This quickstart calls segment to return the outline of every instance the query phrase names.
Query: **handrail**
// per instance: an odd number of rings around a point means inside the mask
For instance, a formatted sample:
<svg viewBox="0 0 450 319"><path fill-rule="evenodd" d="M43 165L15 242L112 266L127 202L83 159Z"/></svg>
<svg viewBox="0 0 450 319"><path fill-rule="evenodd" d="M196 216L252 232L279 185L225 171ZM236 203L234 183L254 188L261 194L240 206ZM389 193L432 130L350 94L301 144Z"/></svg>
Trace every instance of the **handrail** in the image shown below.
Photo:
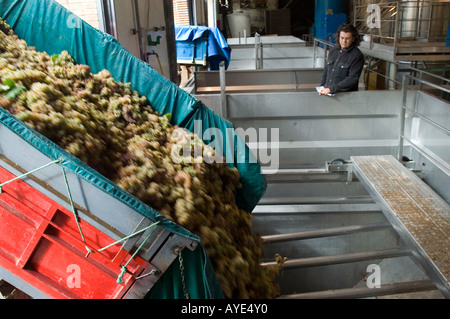
<svg viewBox="0 0 450 319"><path fill-rule="evenodd" d="M403 152L404 142L406 141L414 148L425 157L439 167L450 176L450 164L446 162L444 163L429 152L413 141L409 138L405 136L405 122L407 109L415 116L419 117L437 129L443 132L450 137L450 130L417 111L417 107L411 108L407 106L407 95L409 83L412 80L419 83L419 87L414 89L418 92L422 92L422 85L426 85L445 93L450 93L450 89L444 87L411 75L405 74L402 83L402 101L400 117L400 130L399 135L398 160L401 161L403 157ZM445 81L450 82L450 79L444 79ZM433 74L426 72L429 75L435 76ZM440 78L437 75L436 78ZM413 102L417 104L417 101Z"/></svg>
<svg viewBox="0 0 450 319"><path fill-rule="evenodd" d="M327 53L329 49L329 48L334 46L334 44L328 41L316 38L314 38L313 43L313 67L316 67L316 48L318 45L316 44L322 44L324 47L323 60L324 58L324 66L326 65L327 57Z"/></svg>
<svg viewBox="0 0 450 319"><path fill-rule="evenodd" d="M369 46L372 50L374 43L386 41L392 44L394 52L397 52L399 42L403 39L409 40L414 39L435 39L439 41L445 41L446 36L444 27L448 20L444 9L450 4L447 2L428 0L421 0L389 1L378 3L371 2L369 4L360 0L355 2L353 22L360 32L370 35L370 42ZM376 22L378 26L371 25L370 21ZM377 10L370 12L375 8L372 6L376 6ZM435 16L437 11L441 16Z"/></svg>
<svg viewBox="0 0 450 319"><path fill-rule="evenodd" d="M404 70L419 73L418 78L418 80L423 80L424 75L425 75L434 79L438 81L442 81L443 83L450 84L450 79L421 69L405 64L402 64L402 62L394 61L396 62L390 62L391 64L395 64L395 65L399 70L401 66L403 71ZM400 88L400 90L403 85L403 82L401 80L399 81L390 77L385 74L378 72L373 69L371 69L369 64L369 66L364 66L364 71L368 73L371 73L376 74L386 79L387 80L392 82ZM419 85L424 84L428 84L426 83L422 83ZM417 77L414 78L417 79Z"/></svg>
<svg viewBox="0 0 450 319"><path fill-rule="evenodd" d="M441 76L429 72L424 70L421 70L411 66L406 66L413 71L421 73L420 74L420 78L418 79L422 80L422 76L423 74L431 76L439 80L441 80L445 82L449 82L450 84L450 80L449 78L445 78Z"/></svg>
<svg viewBox="0 0 450 319"><path fill-rule="evenodd" d="M421 83L432 87L439 90L443 91L447 93L450 93L450 89L448 89L439 85L422 79L409 75L406 74L404 77L407 78L409 78L413 80L417 81ZM431 73L427 73L431 75L433 74ZM450 80L446 79L446 80L450 81Z"/></svg>

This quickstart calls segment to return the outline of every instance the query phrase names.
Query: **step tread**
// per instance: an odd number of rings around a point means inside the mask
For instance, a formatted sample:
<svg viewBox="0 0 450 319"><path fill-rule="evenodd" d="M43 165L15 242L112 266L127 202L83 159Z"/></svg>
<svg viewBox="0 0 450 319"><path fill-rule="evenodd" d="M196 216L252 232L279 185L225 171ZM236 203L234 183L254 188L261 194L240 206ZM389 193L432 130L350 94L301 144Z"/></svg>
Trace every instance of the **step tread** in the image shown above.
<svg viewBox="0 0 450 319"><path fill-rule="evenodd" d="M386 249L351 253L335 255L322 256L302 258L293 259L289 259L282 264L282 269L290 269L312 267L316 267L337 264L348 263L367 260L371 260L407 256L412 255L412 251L410 249L402 248L392 248L390 249ZM277 262L265 262L260 264L264 267L279 265Z"/></svg>
<svg viewBox="0 0 450 319"><path fill-rule="evenodd" d="M436 285L430 280L418 280L420 281L402 282L381 285L379 288L360 287L337 289L294 294L282 295L278 299L327 299L336 298L334 299L343 298L362 298L398 294L410 293L414 292L436 290Z"/></svg>
<svg viewBox="0 0 450 319"><path fill-rule="evenodd" d="M315 238L336 236L360 232L380 230L392 228L391 224L387 223L374 223L376 224L360 225L352 225L339 227L335 227L323 229L311 230L296 232L281 234L268 235L262 236L263 243L271 243L288 241Z"/></svg>

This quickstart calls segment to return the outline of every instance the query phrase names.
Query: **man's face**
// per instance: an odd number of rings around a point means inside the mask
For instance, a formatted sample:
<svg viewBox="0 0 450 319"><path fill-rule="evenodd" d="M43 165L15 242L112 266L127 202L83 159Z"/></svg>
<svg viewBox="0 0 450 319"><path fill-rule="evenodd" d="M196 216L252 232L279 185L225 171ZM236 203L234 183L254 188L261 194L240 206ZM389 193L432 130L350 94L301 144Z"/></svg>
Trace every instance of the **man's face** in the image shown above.
<svg viewBox="0 0 450 319"><path fill-rule="evenodd" d="M353 42L353 37L351 32L347 32L341 31L339 37L339 42L341 49L346 49L351 46L351 45Z"/></svg>

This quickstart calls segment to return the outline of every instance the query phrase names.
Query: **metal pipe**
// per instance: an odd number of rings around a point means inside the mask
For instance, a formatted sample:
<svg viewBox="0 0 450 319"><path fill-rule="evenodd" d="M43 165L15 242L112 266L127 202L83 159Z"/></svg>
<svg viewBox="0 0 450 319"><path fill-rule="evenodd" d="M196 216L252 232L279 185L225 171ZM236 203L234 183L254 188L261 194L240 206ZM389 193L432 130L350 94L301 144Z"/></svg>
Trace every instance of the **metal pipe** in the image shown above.
<svg viewBox="0 0 450 319"><path fill-rule="evenodd" d="M335 298L333 299L342 298L361 298L379 296L415 292L431 290L437 289L435 284L429 280L418 280L420 281L402 282L382 285L381 287L377 288L359 287L343 289L330 290L295 294L283 295L277 299L324 299Z"/></svg>
<svg viewBox="0 0 450 319"><path fill-rule="evenodd" d="M270 204L274 205L287 204L291 205L300 204L322 204L326 203L328 204L335 203L333 204L348 203L373 203L373 200L371 196L354 196L350 197L332 196L310 196L306 197L286 197L268 198L264 197L260 200L259 204L264 205Z"/></svg>
<svg viewBox="0 0 450 319"><path fill-rule="evenodd" d="M450 93L450 89L446 88L431 82L406 74L404 77L407 77L413 80L415 80L423 83L424 84L432 87L438 89L447 93ZM446 79L447 81L449 80L447 79Z"/></svg>
<svg viewBox="0 0 450 319"><path fill-rule="evenodd" d="M313 42L313 68L317 67L316 66L316 39L314 39Z"/></svg>
<svg viewBox="0 0 450 319"><path fill-rule="evenodd" d="M324 214L331 213L335 214L342 213L358 213L362 212L367 213L378 213L381 211L379 206L374 203L364 203L360 204L315 204L307 205L309 204L297 205L258 205L252 212L253 215L261 215L259 216L274 214L310 214L312 213L317 214L326 213Z"/></svg>
<svg viewBox="0 0 450 319"><path fill-rule="evenodd" d="M426 75L431 76L434 78L441 80L445 82L450 82L450 79L448 78L446 78L424 70L418 69L409 65L406 65L407 68L412 70L413 71L418 72L422 75L422 74ZM422 81L422 76L421 76L420 80Z"/></svg>
<svg viewBox="0 0 450 319"><path fill-rule="evenodd" d="M282 265L283 269L290 269L323 266L337 264L356 262L368 260L382 259L389 258L407 256L412 255L411 250L407 249L389 249L373 251L352 253L346 254L327 256L323 256L306 258L294 259L285 261ZM268 262L264 263L261 263L261 267L274 266L280 265L276 262Z"/></svg>
<svg viewBox="0 0 450 319"><path fill-rule="evenodd" d="M216 28L217 28L217 11L218 1L211 1L212 13L212 25L211 24L211 20L210 22L208 18L208 24L212 26L211 27Z"/></svg>
<svg viewBox="0 0 450 319"><path fill-rule="evenodd" d="M169 68L169 77L172 83L178 83L178 69L176 49L175 40L175 28L173 6L171 0L164 0L163 2L165 26L166 42L168 52Z"/></svg>
<svg viewBox="0 0 450 319"><path fill-rule="evenodd" d="M402 6L401 8L400 4L398 0L396 4L397 6L397 13L395 18L395 22L394 37L393 48L394 54L397 54L397 48L398 38L400 37L399 30L400 17L403 13Z"/></svg>
<svg viewBox="0 0 450 319"><path fill-rule="evenodd" d="M296 85L296 91L298 91L299 85L297 78L297 71L296 73L294 69L293 74L294 79L293 80Z"/></svg>
<svg viewBox="0 0 450 319"><path fill-rule="evenodd" d="M198 13L197 2L198 1L194 0L190 2L191 6L192 14L193 25L197 26L198 24L199 26L198 20L198 16L197 18ZM189 11L189 8L188 9Z"/></svg>
<svg viewBox="0 0 450 319"><path fill-rule="evenodd" d="M222 61L219 64L219 75L220 79L221 97L221 109L222 113L221 115L226 118L228 115L227 107L226 88L225 68L225 63L226 62Z"/></svg>
<svg viewBox="0 0 450 319"><path fill-rule="evenodd" d="M260 39L260 35L257 33L255 33L255 69L259 69L260 68L259 65L260 60L259 59L259 51Z"/></svg>
<svg viewBox="0 0 450 319"><path fill-rule="evenodd" d="M406 109L407 86L407 78L408 77L404 76L402 82L402 102L400 116L400 122L399 141L399 145L397 159L400 161L402 161L403 154L404 140L405 121Z"/></svg>
<svg viewBox="0 0 450 319"><path fill-rule="evenodd" d="M285 234L281 234L262 236L263 242L266 243L274 243L297 240L309 239L314 238L329 237L342 235L355 233L360 232L381 230L386 229L393 228L389 223L376 223L378 224L362 225L355 225L323 229L290 233Z"/></svg>
<svg viewBox="0 0 450 319"><path fill-rule="evenodd" d="M140 20L140 16L138 0L134 0L132 1L133 15L133 19L135 27L137 32L138 40L138 47L140 55L141 60L146 61L147 58L145 54L145 51L142 44L143 40L142 30Z"/></svg>
<svg viewBox="0 0 450 319"><path fill-rule="evenodd" d="M260 54L259 59L260 59L259 64L259 68L262 69L263 69L263 45L260 41L259 50L260 50Z"/></svg>

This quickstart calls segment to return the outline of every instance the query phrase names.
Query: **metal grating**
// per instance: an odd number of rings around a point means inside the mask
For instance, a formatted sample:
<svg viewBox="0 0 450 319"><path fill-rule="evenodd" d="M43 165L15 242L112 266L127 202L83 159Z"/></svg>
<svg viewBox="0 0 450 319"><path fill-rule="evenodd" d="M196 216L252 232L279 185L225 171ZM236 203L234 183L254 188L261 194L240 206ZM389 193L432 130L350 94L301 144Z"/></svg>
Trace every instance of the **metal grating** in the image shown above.
<svg viewBox="0 0 450 319"><path fill-rule="evenodd" d="M351 158L354 164L354 172L381 207L383 211L404 240L416 248L422 263L430 272L430 276L440 282L440 290L448 296L450 292L449 287L450 265L450 206L443 199L413 173L392 156L388 156L357 156Z"/></svg>

